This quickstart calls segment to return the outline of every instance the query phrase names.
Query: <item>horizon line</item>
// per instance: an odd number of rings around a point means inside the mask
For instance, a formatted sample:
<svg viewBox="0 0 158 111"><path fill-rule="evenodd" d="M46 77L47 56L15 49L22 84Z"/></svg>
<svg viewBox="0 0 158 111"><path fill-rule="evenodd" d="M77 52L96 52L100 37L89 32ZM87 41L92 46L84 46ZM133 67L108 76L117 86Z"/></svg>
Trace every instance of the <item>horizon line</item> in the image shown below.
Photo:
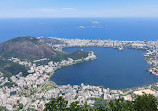
<svg viewBox="0 0 158 111"><path fill-rule="evenodd" d="M4 17L0 17L0 19L32 19L30 18L34 19L35 18L35 19L42 18L51 18L49 19L58 18L158 18L158 17Z"/></svg>

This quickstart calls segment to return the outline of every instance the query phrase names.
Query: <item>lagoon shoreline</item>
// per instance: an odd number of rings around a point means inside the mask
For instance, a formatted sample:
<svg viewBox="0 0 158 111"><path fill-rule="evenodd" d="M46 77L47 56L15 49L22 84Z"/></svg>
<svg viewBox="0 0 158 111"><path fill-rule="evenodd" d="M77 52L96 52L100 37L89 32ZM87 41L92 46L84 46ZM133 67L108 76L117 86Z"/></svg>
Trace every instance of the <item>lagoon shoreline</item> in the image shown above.
<svg viewBox="0 0 158 111"><path fill-rule="evenodd" d="M125 97L123 98L128 98L129 100L133 100L136 94L135 91L146 92L152 92L152 94L158 94L158 83L141 87L113 90L114 89L105 88L101 86L83 85L85 84L77 85L57 85L53 82L50 81L51 76L55 73L54 72L63 67L75 64L82 62L91 60L96 59L96 55L92 52L88 52L88 56L84 58L76 60L71 59L73 58L68 58L67 60L63 60L59 62L54 62L50 60L46 65L42 64L38 65L36 65L36 61L37 62L48 60L47 58L45 59L35 60L33 63L29 61L23 60L18 59L20 58L15 58L13 57L9 59L10 61L29 67L28 73L29 72L30 74L25 77L21 76L21 74L16 75L11 77L11 82L13 82L18 85L10 88L3 87L1 92L3 106L6 106L8 110L9 109L13 109L13 108L10 102L12 100L16 101L20 101L20 103L24 104L24 110L27 110L29 108L33 109L44 108L44 104L50 102L48 101L52 98L56 98L60 96L62 96L71 103L71 102L75 101L79 101L81 103L87 102L89 105L93 106L94 102L95 102L93 99L101 97L103 94L103 99L107 100L111 100L120 98ZM49 37L45 38L38 38L40 41L44 41L55 50L60 51L62 52L62 48L71 47L91 47L89 46L98 47L109 47L116 48L120 50L122 50L126 48L141 49L149 50L145 57L146 57L145 60L152 64L156 61L157 62L154 58L155 58L154 54L158 52L155 52L155 47L157 50L158 46L158 45L157 41L123 41L101 40L92 40L70 39L62 39ZM5 96L7 98L2 97L5 95L6 91L9 92L7 97ZM15 92L15 95L10 95L10 92ZM54 43L54 40L60 41L58 43Z"/></svg>

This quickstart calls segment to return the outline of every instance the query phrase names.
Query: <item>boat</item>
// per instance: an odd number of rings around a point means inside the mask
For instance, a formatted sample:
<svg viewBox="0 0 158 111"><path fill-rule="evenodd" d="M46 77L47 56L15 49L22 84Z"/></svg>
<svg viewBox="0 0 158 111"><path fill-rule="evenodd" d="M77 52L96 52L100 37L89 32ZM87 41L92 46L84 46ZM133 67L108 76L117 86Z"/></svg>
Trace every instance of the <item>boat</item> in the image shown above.
<svg viewBox="0 0 158 111"><path fill-rule="evenodd" d="M120 50L124 50L124 48L122 47L117 48Z"/></svg>
<svg viewBox="0 0 158 111"><path fill-rule="evenodd" d="M86 28L83 26L79 26L76 28Z"/></svg>

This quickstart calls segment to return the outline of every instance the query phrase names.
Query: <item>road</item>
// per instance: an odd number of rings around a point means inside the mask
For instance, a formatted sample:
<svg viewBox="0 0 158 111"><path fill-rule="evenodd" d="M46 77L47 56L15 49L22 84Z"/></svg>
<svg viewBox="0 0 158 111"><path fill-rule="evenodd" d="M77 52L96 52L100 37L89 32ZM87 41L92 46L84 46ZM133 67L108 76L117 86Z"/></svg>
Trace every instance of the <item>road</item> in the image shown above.
<svg viewBox="0 0 158 111"><path fill-rule="evenodd" d="M35 93L34 94L35 96L37 92L38 93L44 86L45 88L45 84L46 86L49 82L50 84L49 80L46 80L43 85L42 85L38 88L37 89ZM23 108L25 111L28 109L31 104L33 99L34 99L34 97L32 98L30 98L30 100L27 105ZM31 97L31 95L29 96Z"/></svg>

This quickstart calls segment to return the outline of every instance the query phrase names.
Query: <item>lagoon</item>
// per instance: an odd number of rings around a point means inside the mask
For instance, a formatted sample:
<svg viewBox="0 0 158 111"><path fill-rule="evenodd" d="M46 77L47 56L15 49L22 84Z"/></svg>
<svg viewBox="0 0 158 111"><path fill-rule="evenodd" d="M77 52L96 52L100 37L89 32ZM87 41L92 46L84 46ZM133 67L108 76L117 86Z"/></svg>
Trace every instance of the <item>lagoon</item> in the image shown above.
<svg viewBox="0 0 158 111"><path fill-rule="evenodd" d="M62 51L65 51L71 53L82 49L85 51L94 51L98 58L95 60L90 61L77 64L70 66L64 67L56 71L50 79L59 85L64 85L68 84L75 85L79 85L82 83L89 85L105 86L104 87L106 88L119 89L125 88L129 88L141 86L158 82L158 77L147 72L146 69L150 66L145 62L144 58L144 54L147 52L145 50L127 49L121 51L117 49L112 48L98 47L85 47L81 48L67 48Z"/></svg>

